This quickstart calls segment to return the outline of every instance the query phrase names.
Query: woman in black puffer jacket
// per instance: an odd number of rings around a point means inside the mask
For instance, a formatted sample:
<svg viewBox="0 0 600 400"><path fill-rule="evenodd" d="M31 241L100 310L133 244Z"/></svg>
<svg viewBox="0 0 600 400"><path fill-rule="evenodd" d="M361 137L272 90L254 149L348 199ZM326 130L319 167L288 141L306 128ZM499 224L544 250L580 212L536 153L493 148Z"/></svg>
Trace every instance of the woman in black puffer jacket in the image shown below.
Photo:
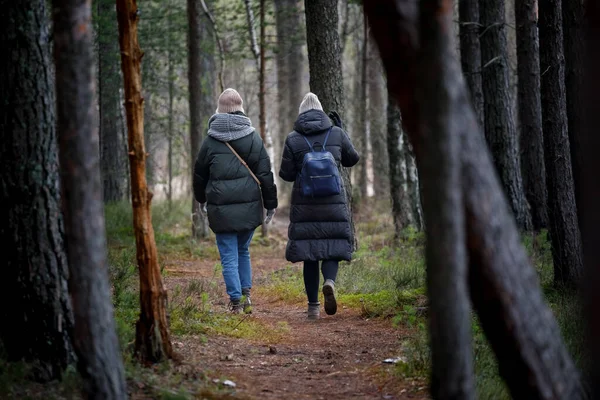
<svg viewBox="0 0 600 400"><path fill-rule="evenodd" d="M353 167L360 159L346 132L341 127L341 121L337 120L336 126L332 126L331 120L324 112L317 96L309 92L304 98L299 109L299 116L294 126L294 130L286 139L279 176L285 181L294 182L290 215L289 239L286 251L286 259L291 262L304 261L303 276L308 299L308 319L317 319L319 315L318 291L319 287L319 262L322 263L322 273L325 281L323 287L325 302L325 311L330 315L334 315L337 309L334 286L340 260L351 260L353 248L353 234L351 224L351 219L344 188L338 195L316 198L303 196L298 177L302 167L304 156L310 149L305 139L320 150L328 132L331 128L325 149L333 154L338 167Z"/></svg>

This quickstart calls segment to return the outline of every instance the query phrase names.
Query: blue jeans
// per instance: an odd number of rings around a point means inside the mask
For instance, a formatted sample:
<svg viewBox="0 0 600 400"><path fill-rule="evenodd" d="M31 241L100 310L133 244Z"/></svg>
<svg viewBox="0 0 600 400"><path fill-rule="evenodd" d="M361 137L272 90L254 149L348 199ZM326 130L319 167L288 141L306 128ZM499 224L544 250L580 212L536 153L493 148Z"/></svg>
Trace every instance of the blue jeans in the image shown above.
<svg viewBox="0 0 600 400"><path fill-rule="evenodd" d="M231 301L237 301L241 299L242 295L242 289L250 289L252 286L252 274L249 247L254 232L254 230L238 233L221 233L215 234L223 268L223 275L226 286L226 289Z"/></svg>

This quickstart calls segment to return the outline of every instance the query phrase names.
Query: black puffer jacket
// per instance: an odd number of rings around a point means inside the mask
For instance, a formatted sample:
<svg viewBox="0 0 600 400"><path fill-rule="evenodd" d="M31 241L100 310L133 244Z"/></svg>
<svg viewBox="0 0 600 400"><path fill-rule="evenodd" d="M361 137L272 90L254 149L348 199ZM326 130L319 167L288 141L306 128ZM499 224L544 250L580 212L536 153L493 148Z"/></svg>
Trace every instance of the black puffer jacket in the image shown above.
<svg viewBox="0 0 600 400"><path fill-rule="evenodd" d="M297 178L301 169L304 155L311 150L302 136L306 136L316 150L320 150L328 129L332 126L330 119L322 110L309 110L299 115L294 127L294 131L288 135L284 149L281 167L279 174L282 179L294 183L288 233L289 239L286 251L286 259L291 262L327 260L350 260L352 256L353 239L345 190L339 195L321 198L313 198L303 197ZM346 133L341 128L333 126L326 147L333 155L339 166L352 167L359 161L359 156Z"/></svg>
<svg viewBox="0 0 600 400"><path fill-rule="evenodd" d="M228 233L252 230L262 224L262 208L277 209L277 195L269 157L262 140L251 124L250 119L241 114L215 114L209 121L208 137L204 140L195 163L193 184L195 198L200 203L207 202L209 226L214 233ZM258 185L247 170L224 142L228 142L245 161L261 182L262 196Z"/></svg>

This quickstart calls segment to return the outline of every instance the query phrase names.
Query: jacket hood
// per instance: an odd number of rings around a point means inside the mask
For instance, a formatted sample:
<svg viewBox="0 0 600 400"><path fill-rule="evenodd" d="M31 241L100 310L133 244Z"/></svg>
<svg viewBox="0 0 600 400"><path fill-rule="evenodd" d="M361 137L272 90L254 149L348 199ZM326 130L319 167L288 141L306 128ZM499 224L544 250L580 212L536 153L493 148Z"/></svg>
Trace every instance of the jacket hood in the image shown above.
<svg viewBox="0 0 600 400"><path fill-rule="evenodd" d="M306 135L315 135L320 133L327 129L329 129L332 125L331 121L327 115L323 111L315 109L311 109L299 115L294 125L294 130L299 133Z"/></svg>
<svg viewBox="0 0 600 400"><path fill-rule="evenodd" d="M222 142L228 142L236 140L251 134L254 130L250 119L244 115L234 114L224 114L221 113L215 114L209 119L208 135L213 138Z"/></svg>

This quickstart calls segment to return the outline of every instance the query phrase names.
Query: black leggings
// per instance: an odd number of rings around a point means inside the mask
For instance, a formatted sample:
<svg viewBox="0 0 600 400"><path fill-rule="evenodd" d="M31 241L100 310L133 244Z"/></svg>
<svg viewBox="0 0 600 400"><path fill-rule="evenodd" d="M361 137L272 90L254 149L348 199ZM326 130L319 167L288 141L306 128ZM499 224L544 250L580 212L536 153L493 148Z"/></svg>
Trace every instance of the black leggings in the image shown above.
<svg viewBox="0 0 600 400"><path fill-rule="evenodd" d="M304 261L303 273L305 288L309 302L314 303L318 302L319 284L320 280L319 271L319 261ZM330 279L335 281L338 270L339 262L334 260L323 260L322 262L321 268L324 280Z"/></svg>

